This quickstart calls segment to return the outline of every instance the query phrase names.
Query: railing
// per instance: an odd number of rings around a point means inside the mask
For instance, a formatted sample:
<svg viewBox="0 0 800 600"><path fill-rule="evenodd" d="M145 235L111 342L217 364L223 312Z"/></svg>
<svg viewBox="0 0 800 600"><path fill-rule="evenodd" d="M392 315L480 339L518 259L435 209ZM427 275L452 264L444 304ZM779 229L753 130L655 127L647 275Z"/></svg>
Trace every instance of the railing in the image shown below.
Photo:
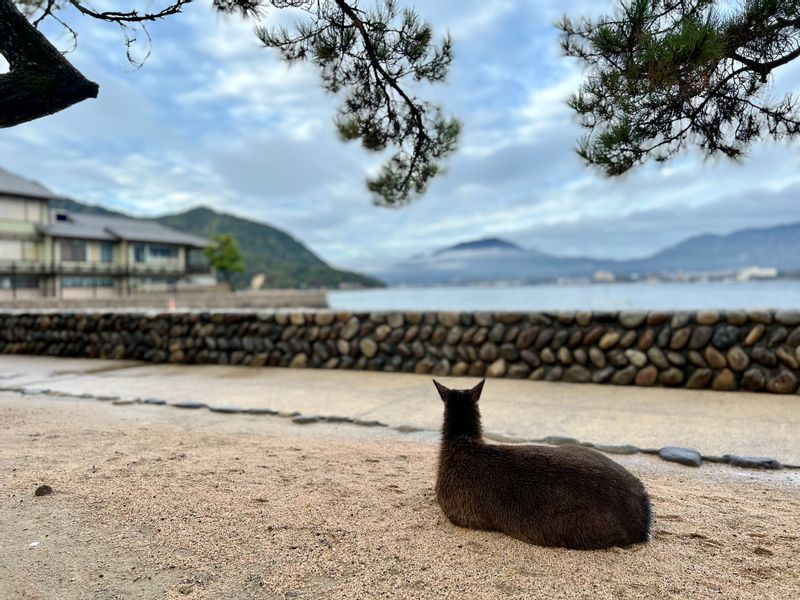
<svg viewBox="0 0 800 600"><path fill-rule="evenodd" d="M56 263L47 263L35 261L0 261L0 275L46 275L53 276L57 275L74 276L110 276L114 277L137 276L177 276L187 274L211 274L211 269L209 265L191 264L143 265L139 264L125 265L98 262L90 263L72 263L68 262Z"/></svg>

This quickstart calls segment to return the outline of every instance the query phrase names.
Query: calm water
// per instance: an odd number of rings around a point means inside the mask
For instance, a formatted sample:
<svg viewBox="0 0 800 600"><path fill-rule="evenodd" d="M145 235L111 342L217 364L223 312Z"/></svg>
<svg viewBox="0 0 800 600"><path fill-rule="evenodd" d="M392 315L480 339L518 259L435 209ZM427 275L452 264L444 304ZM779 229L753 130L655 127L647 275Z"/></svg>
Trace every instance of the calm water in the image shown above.
<svg viewBox="0 0 800 600"><path fill-rule="evenodd" d="M738 283L639 283L551 285L512 287L466 287L396 288L350 291L332 291L327 294L330 308L347 310L579 310L664 309L800 308L800 280Z"/></svg>

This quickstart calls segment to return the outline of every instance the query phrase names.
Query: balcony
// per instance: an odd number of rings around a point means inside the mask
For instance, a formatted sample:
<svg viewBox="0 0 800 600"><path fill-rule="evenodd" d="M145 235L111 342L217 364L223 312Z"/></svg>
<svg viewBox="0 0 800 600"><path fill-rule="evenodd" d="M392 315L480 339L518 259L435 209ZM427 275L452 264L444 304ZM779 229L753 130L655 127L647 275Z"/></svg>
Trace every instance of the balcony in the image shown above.
<svg viewBox="0 0 800 600"><path fill-rule="evenodd" d="M37 261L0 261L0 275L9 276L17 275L36 276L94 276L117 277L178 277L188 274L211 274L211 266L195 263L185 265L177 261L171 261L156 265L136 263L128 265L103 262L64 262L56 264Z"/></svg>

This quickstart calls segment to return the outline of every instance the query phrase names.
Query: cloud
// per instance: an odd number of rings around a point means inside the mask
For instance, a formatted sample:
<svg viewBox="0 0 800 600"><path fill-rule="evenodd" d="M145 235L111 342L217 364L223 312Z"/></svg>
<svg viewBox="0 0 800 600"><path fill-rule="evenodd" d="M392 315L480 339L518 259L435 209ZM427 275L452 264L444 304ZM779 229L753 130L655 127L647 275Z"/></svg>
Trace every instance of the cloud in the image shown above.
<svg viewBox="0 0 800 600"><path fill-rule="evenodd" d="M617 257L642 256L701 231L724 232L757 224L767 225L797 220L796 199L800 184L796 145L761 143L742 164L705 160L695 151L663 165L648 165L612 181L581 164L573 149L581 133L564 101L580 83L579 65L561 57L554 23L564 12L573 16L609 10L605 3L589 2L443 0L414 6L438 33L452 32L456 56L446 84L420 88L419 94L437 101L463 121L464 133L459 150L422 200L400 211L375 208L364 186L364 177L382 158L338 140L332 121L339 100L323 92L313 65L285 66L273 51L259 47L250 21L213 14L207 2L188 5L185 14L152 25L152 56L139 71L128 65L117 28L80 19L80 47L69 58L102 88L100 97L48 118L5 131L0 139L0 164L70 196L145 216L203 205L268 222L292 233L329 262L356 269L372 269L447 245L479 237L498 236L549 252ZM781 69L771 92L777 96L800 86L800 62ZM271 9L264 23L290 24L302 14Z"/></svg>

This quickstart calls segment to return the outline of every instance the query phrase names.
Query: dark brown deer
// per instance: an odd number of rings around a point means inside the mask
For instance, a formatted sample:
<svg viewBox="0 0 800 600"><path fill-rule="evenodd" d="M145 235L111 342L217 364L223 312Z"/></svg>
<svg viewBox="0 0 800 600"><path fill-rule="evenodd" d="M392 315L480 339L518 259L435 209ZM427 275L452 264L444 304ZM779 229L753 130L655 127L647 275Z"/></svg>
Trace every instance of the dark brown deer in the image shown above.
<svg viewBox="0 0 800 600"><path fill-rule="evenodd" d="M444 513L454 525L482 530L498 531L532 544L580 549L597 549L646 542L649 537L651 514L649 499L642 482L620 465L596 451L573 445L554 447L538 445L494 445L483 442L478 403L485 381L468 390L451 390L433 380L445 406L436 490L437 499Z"/></svg>

